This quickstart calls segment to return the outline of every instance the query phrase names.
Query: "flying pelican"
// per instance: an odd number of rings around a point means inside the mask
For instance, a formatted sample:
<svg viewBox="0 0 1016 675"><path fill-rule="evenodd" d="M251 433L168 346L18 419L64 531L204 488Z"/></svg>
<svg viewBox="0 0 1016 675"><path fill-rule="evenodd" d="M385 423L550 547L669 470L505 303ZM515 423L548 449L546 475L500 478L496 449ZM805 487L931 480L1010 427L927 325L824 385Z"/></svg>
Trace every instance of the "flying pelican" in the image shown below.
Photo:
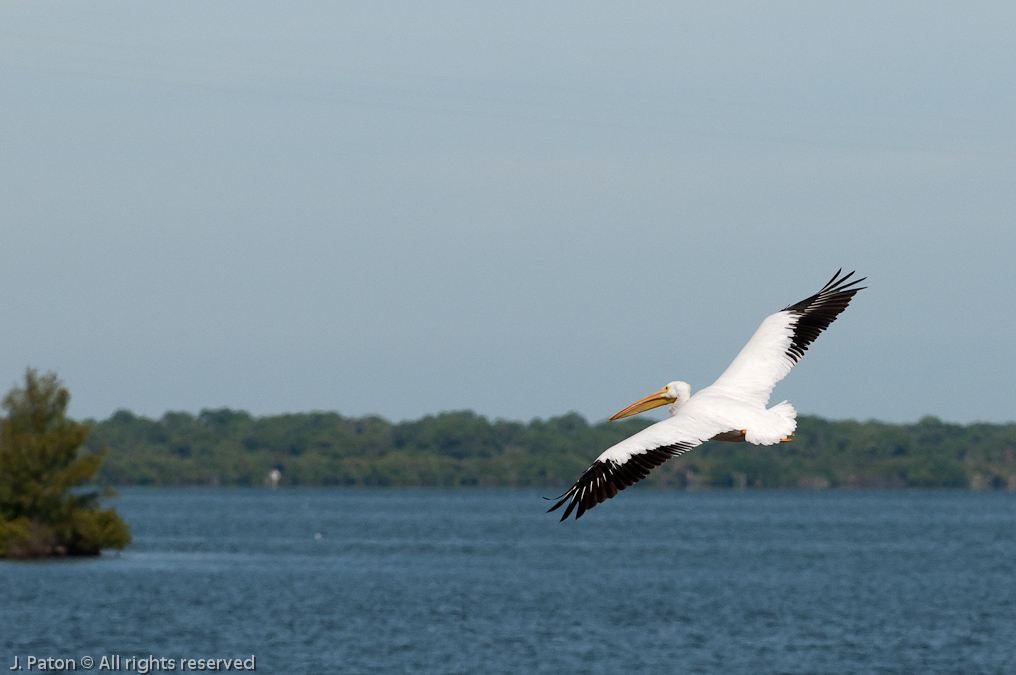
<svg viewBox="0 0 1016 675"><path fill-rule="evenodd" d="M668 417L604 451L548 512L568 503L561 520L565 520L577 506L576 520L586 511L647 476L650 471L670 458L680 455L708 440L743 441L760 445L769 445L789 441L796 427L796 410L786 401L766 409L774 385L785 377L815 339L845 310L864 278L848 282L854 271L841 277L842 268L818 293L767 317L735 359L713 384L692 395L690 385L679 381L671 382L660 390L635 402L608 419L615 420L670 403Z"/></svg>

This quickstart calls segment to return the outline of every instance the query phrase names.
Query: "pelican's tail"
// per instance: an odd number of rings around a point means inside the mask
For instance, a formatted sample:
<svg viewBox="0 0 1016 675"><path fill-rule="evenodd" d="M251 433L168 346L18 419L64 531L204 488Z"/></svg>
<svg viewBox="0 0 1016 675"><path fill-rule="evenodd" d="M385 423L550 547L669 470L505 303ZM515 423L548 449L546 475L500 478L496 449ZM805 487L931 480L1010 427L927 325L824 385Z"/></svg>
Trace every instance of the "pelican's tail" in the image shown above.
<svg viewBox="0 0 1016 675"><path fill-rule="evenodd" d="M774 414L779 417L781 422L780 426L782 435L781 440L789 439L793 434L796 429L797 424L796 420L797 412L793 406L787 401L783 401L769 409L769 412Z"/></svg>
<svg viewBox="0 0 1016 675"><path fill-rule="evenodd" d="M796 420L797 412L789 402L784 401L766 410L765 424L757 428L747 430L746 440L751 443L762 445L773 445L792 436L796 428Z"/></svg>
<svg viewBox="0 0 1016 675"><path fill-rule="evenodd" d="M769 412L777 415L785 420L790 426L790 431L793 432L796 428L796 420L797 412L793 406L787 401L784 401L768 409Z"/></svg>

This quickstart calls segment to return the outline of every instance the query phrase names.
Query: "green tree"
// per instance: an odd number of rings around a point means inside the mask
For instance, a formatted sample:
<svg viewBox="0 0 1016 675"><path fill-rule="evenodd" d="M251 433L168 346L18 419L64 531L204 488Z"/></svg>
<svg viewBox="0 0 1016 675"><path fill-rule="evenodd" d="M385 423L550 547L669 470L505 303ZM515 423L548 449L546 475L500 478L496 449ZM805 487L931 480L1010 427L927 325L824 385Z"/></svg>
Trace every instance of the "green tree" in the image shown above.
<svg viewBox="0 0 1016 675"><path fill-rule="evenodd" d="M84 455L81 451L91 428L65 417L70 394L53 373L40 377L34 369L27 369L24 387L15 387L2 399L2 408L8 415L0 421L0 557L17 558L37 558L64 555L97 555L102 548L123 548L130 540L128 527L112 509L99 509L99 493L72 489L90 480L101 466L103 452Z"/></svg>

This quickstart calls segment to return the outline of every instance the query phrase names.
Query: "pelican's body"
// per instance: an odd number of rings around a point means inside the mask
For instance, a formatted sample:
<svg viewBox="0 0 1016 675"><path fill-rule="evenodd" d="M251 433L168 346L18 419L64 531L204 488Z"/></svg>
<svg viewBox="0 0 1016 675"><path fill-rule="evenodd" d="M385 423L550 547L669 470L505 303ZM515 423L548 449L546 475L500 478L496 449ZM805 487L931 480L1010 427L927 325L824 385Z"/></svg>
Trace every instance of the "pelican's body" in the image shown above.
<svg viewBox="0 0 1016 675"><path fill-rule="evenodd" d="M669 458L683 453L708 440L743 441L760 445L772 445L789 439L796 428L796 411L787 401L766 408L775 384L785 377L815 339L848 305L863 279L847 282L853 273L841 277L839 271L819 293L766 318L738 356L713 384L692 395L690 386L683 382L672 382L662 389L634 403L609 419L617 419L670 403L670 417L649 427L606 450L550 510L554 510L568 502L562 521L577 507L576 517L642 478Z"/></svg>

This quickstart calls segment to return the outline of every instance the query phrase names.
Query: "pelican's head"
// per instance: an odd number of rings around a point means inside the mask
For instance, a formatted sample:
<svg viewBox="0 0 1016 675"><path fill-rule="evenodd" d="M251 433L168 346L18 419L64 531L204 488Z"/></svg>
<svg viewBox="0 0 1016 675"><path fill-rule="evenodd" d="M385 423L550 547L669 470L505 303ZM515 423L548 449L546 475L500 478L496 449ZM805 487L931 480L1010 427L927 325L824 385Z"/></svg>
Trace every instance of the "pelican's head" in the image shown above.
<svg viewBox="0 0 1016 675"><path fill-rule="evenodd" d="M660 390L635 402L608 419L615 420L636 414L667 404L671 404L670 415L674 415L679 407L689 399L691 395L690 385L681 381L673 381Z"/></svg>

